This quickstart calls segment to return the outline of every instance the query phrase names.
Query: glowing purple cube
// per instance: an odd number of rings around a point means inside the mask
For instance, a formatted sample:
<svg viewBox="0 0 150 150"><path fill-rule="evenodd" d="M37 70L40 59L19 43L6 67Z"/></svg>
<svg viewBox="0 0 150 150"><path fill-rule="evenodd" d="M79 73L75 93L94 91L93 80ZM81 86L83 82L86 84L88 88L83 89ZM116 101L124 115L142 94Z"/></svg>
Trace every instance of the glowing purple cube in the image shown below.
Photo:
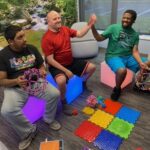
<svg viewBox="0 0 150 150"><path fill-rule="evenodd" d="M24 115L30 122L31 123L33 123L39 119L44 115L45 111L46 101L42 99L37 98L33 96L30 96L27 101L27 102L23 108L22 111Z"/></svg>

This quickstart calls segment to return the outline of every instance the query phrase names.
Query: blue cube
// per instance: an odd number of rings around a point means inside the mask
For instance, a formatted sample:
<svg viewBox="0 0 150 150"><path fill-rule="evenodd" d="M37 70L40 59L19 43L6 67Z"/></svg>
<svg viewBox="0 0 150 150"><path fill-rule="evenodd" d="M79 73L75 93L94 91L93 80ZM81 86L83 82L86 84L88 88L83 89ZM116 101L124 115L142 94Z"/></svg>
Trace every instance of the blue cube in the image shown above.
<svg viewBox="0 0 150 150"><path fill-rule="evenodd" d="M68 104L69 104L79 96L83 91L83 83L82 78L79 77L75 75L70 79L69 80L67 84L66 91L66 99ZM57 84L51 75L52 74L48 74L46 78L49 83L50 83L57 88L58 88L58 85Z"/></svg>

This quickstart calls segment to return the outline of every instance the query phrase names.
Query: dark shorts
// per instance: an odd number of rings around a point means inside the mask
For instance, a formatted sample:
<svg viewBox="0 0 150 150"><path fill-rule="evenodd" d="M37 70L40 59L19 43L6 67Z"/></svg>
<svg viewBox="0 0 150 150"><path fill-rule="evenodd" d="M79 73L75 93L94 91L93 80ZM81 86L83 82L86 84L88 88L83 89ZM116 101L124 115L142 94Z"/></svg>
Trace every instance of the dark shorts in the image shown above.
<svg viewBox="0 0 150 150"><path fill-rule="evenodd" d="M89 63L87 61L80 59L74 59L71 65L67 66L63 66L72 72L74 74L79 76L83 75L87 68ZM55 80L56 76L57 76L61 74L64 74L66 76L64 72L54 67L50 66L49 69L49 71Z"/></svg>

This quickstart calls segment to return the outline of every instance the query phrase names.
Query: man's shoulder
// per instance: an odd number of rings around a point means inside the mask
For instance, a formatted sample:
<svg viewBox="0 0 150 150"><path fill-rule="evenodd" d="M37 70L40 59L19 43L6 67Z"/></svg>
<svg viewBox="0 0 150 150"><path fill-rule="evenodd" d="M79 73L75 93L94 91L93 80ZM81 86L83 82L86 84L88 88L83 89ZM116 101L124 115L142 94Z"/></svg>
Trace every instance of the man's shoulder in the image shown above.
<svg viewBox="0 0 150 150"><path fill-rule="evenodd" d="M35 48L33 49L37 48L35 46L31 44L27 44L27 46L26 44L27 48Z"/></svg>
<svg viewBox="0 0 150 150"><path fill-rule="evenodd" d="M131 28L131 31L136 34L139 35L139 33L133 28Z"/></svg>
<svg viewBox="0 0 150 150"><path fill-rule="evenodd" d="M62 26L61 29L61 31L70 31L72 29L66 26Z"/></svg>
<svg viewBox="0 0 150 150"><path fill-rule="evenodd" d="M38 50L35 46L31 44L27 44L26 46L28 50L33 51L38 51Z"/></svg>
<svg viewBox="0 0 150 150"><path fill-rule="evenodd" d="M10 49L9 46L4 47L0 52L0 55L7 53L9 50Z"/></svg>
<svg viewBox="0 0 150 150"><path fill-rule="evenodd" d="M113 24L109 26L112 28L121 28L122 27L121 24Z"/></svg>
<svg viewBox="0 0 150 150"><path fill-rule="evenodd" d="M106 30L113 31L120 30L122 28L121 24L112 24L108 26Z"/></svg>

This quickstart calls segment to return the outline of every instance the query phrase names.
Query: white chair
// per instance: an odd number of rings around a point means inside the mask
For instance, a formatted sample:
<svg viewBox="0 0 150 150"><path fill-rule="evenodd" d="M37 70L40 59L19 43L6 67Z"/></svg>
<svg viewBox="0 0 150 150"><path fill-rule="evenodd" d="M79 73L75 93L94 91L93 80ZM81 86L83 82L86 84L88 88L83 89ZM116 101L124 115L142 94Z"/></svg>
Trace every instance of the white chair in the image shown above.
<svg viewBox="0 0 150 150"><path fill-rule="evenodd" d="M89 31L84 37L80 38L72 38L71 41L72 49L73 57L78 58L84 58L93 57L97 55L98 53L98 44L93 35L91 29ZM88 23L84 22L76 22L78 23L74 23L71 28L77 30L79 30Z"/></svg>

